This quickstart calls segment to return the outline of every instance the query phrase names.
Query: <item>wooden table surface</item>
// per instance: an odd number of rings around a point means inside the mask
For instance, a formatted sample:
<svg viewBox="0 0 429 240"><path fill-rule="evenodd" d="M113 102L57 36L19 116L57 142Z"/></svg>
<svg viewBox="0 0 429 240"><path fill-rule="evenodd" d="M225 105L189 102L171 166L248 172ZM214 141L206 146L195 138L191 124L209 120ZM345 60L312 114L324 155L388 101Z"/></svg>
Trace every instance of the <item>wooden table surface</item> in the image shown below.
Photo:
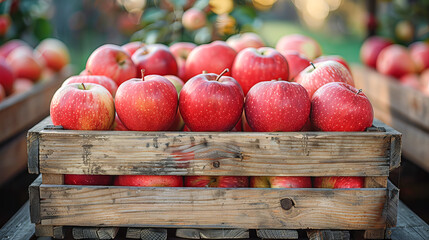
<svg viewBox="0 0 429 240"><path fill-rule="evenodd" d="M429 225L427 224L404 204L400 201L398 211L398 218L397 227L391 229L392 231L392 240L425 240L429 239ZM18 240L37 239L34 235L34 224L30 223L29 202L27 202L22 207L0 230L0 240ZM51 238L39 238L45 240ZM176 237L171 239L177 239Z"/></svg>

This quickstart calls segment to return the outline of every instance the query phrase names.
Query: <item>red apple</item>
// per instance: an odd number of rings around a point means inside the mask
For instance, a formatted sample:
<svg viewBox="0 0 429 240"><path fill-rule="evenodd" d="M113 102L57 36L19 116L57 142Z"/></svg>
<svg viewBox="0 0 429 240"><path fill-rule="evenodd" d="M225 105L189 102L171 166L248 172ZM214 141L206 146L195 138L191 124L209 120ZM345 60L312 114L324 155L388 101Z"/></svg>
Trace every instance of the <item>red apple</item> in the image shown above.
<svg viewBox="0 0 429 240"><path fill-rule="evenodd" d="M187 187L204 187L225 188L242 188L249 187L249 178L245 176L186 176L184 180L184 186Z"/></svg>
<svg viewBox="0 0 429 240"><path fill-rule="evenodd" d="M341 64L345 67L346 67L349 72L351 73L351 70L348 63L347 62L344 58L338 55L327 55L325 56L321 56L315 59L313 62L314 63L322 62L330 60L335 61Z"/></svg>
<svg viewBox="0 0 429 240"><path fill-rule="evenodd" d="M241 118L242 122L242 131L245 132L253 132L252 128L250 127L248 123L245 115L245 111L243 111L243 114Z"/></svg>
<svg viewBox="0 0 429 240"><path fill-rule="evenodd" d="M64 43L57 39L51 38L42 40L35 50L36 54L40 54L44 61L47 67L55 71L59 71L65 66L69 64L70 60L69 52L67 47Z"/></svg>
<svg viewBox="0 0 429 240"><path fill-rule="evenodd" d="M68 84L75 83L93 83L98 84L104 87L109 91L112 96L114 98L118 87L116 83L111 79L105 76L101 76L89 75L87 76L81 75L79 76L74 76L70 77L63 82L63 86Z"/></svg>
<svg viewBox="0 0 429 240"><path fill-rule="evenodd" d="M281 131L285 132L294 131L298 131L302 129L310 114L310 100L307 92L304 87L296 83L279 80L280 81L271 81L261 82L255 85L249 92L246 98L245 105L245 112L248 123L252 130L258 132L272 132Z"/></svg>
<svg viewBox="0 0 429 240"><path fill-rule="evenodd" d="M21 40L17 39L14 39L7 42L0 47L0 56L4 57L5 58L15 49L21 46L25 46L29 47L29 45L25 42Z"/></svg>
<svg viewBox="0 0 429 240"><path fill-rule="evenodd" d="M92 74L86 69L82 70L79 74L81 76L87 76Z"/></svg>
<svg viewBox="0 0 429 240"><path fill-rule="evenodd" d="M2 58L0 58L0 85L2 85L5 91L6 95L10 95L12 93L13 89L15 78L13 71L13 70L9 64Z"/></svg>
<svg viewBox="0 0 429 240"><path fill-rule="evenodd" d="M429 43L423 42L415 42L409 46L411 58L414 60L416 68L419 73L425 70L425 69L429 69Z"/></svg>
<svg viewBox="0 0 429 240"><path fill-rule="evenodd" d="M148 75L140 79L134 78L123 83L117 90L115 101L115 105L118 116L123 123L129 130L138 131L161 131L166 130L172 125L177 111L178 97L175 87L169 80L164 77L157 75Z"/></svg>
<svg viewBox="0 0 429 240"><path fill-rule="evenodd" d="M183 178L180 176L147 175L121 175L116 177L114 181L114 185L119 186L128 186L149 187L183 187Z"/></svg>
<svg viewBox="0 0 429 240"><path fill-rule="evenodd" d="M77 130L109 130L114 120L114 116L115 112L113 99L108 90L98 84L88 83L74 83L63 86L57 90L52 99L50 107L50 113L52 121L54 125L61 125L64 129Z"/></svg>
<svg viewBox="0 0 429 240"><path fill-rule="evenodd" d="M2 85L0 85L0 103L2 101L6 98L6 94L4 89Z"/></svg>
<svg viewBox="0 0 429 240"><path fill-rule="evenodd" d="M5 36L8 31L11 24L11 19L9 15L7 14L3 14L1 15L0 16L0 36Z"/></svg>
<svg viewBox="0 0 429 240"><path fill-rule="evenodd" d="M87 61L86 66L87 71L89 71L91 75L101 75L106 76L110 78L116 82L119 87L123 82L128 80L137 76L137 69L132 61L130 56L119 46L111 44L106 44L96 49L90 56Z"/></svg>
<svg viewBox="0 0 429 240"><path fill-rule="evenodd" d="M255 177L251 177L250 180L250 187L255 188L311 188L312 186L311 177L303 177L283 176L259 176Z"/></svg>
<svg viewBox="0 0 429 240"><path fill-rule="evenodd" d="M243 90L245 96L251 88L256 84L263 81L269 81L275 79L280 79L289 80L289 69L287 59L273 48L263 47L258 49L250 48L245 49L238 53L234 61L232 69L232 76L239 83Z"/></svg>
<svg viewBox="0 0 429 240"><path fill-rule="evenodd" d="M206 24L206 15L202 10L195 8L190 8L183 13L182 20L183 27L191 31L199 29L205 26Z"/></svg>
<svg viewBox="0 0 429 240"><path fill-rule="evenodd" d="M325 188L340 189L340 188L344 189L349 188L363 188L364 186L364 178L362 177L315 177L314 180L314 188Z"/></svg>
<svg viewBox="0 0 429 240"><path fill-rule="evenodd" d="M295 79L297 83L301 84L307 91L309 95L310 99L313 95L315 91L324 85L331 82L344 82L354 87L354 82L352 77L349 71L341 64L335 61L326 61L324 62L320 62L308 67L302 71L300 73Z"/></svg>
<svg viewBox="0 0 429 240"><path fill-rule="evenodd" d="M316 130L327 131L363 131L372 125L373 119L373 109L370 102L363 92L345 83L339 82L333 82L323 86L316 91L311 100L311 117L312 125Z"/></svg>
<svg viewBox="0 0 429 240"><path fill-rule="evenodd" d="M292 51L285 51L282 55L286 58L289 68L289 81L294 81L297 75L311 64L309 60L303 55L296 51L290 50Z"/></svg>
<svg viewBox="0 0 429 240"><path fill-rule="evenodd" d="M11 67L13 71L16 78L25 78L30 79L35 82L40 79L43 69L44 63L37 59L33 54L33 50L26 46L20 46L12 51L8 56L6 60Z"/></svg>
<svg viewBox="0 0 429 240"><path fill-rule="evenodd" d="M361 47L360 52L360 58L362 62L366 65L370 67L375 68L377 67L377 60L378 56L383 49L393 44L390 40L382 37L376 36L372 36L365 40Z"/></svg>
<svg viewBox="0 0 429 240"><path fill-rule="evenodd" d="M265 46L265 44L261 37L255 33L249 32L246 33L238 34L232 36L227 39L226 43L238 53L239 52L244 49L249 47L256 48L260 48Z"/></svg>
<svg viewBox="0 0 429 240"><path fill-rule="evenodd" d="M168 130L171 131L178 131L182 130L184 126L184 122L179 110L180 109L178 109L175 117L173 123ZM178 95L180 94L181 89L182 89L184 84L182 80L176 76L172 75L165 75L164 77L168 79L175 87Z"/></svg>
<svg viewBox="0 0 429 240"><path fill-rule="evenodd" d="M196 46L194 43L184 42L177 42L170 46L170 48L169 48L171 52L174 56L176 60L178 67L178 77L183 80L189 80L187 79L186 78L186 74L185 69L186 61L190 53Z"/></svg>
<svg viewBox="0 0 429 240"><path fill-rule="evenodd" d="M312 119L308 118L302 129L299 131L304 132L313 131L311 124L311 120Z"/></svg>
<svg viewBox="0 0 429 240"><path fill-rule="evenodd" d="M322 51L320 46L317 41L307 36L306 36L299 34L290 34L292 35L287 35L282 37L276 44L276 48L279 52L283 54L287 51L288 51L292 50L297 51L306 57L307 59L312 60L318 57L322 54Z"/></svg>
<svg viewBox="0 0 429 240"><path fill-rule="evenodd" d="M416 69L414 62L407 48L403 46L397 44L393 44L383 49L380 53L377 59L377 69L380 73L398 78L403 77L401 76L411 73L415 73Z"/></svg>
<svg viewBox="0 0 429 240"><path fill-rule="evenodd" d="M174 57L167 46L160 44L151 44L143 47L139 49L132 55L132 59L135 65L137 66L139 73L143 70L145 75L154 75L152 74L161 75L177 75L178 71L178 67L176 61Z"/></svg>
<svg viewBox="0 0 429 240"><path fill-rule="evenodd" d="M404 86L407 86L415 89L418 90L421 88L420 83L419 77L417 74L413 73L414 74L408 74L403 76L399 79L400 83Z"/></svg>
<svg viewBox="0 0 429 240"><path fill-rule="evenodd" d="M108 175L81 175L65 174L64 177L64 184L67 185L102 185L107 186L112 185L113 179L113 177Z"/></svg>
<svg viewBox="0 0 429 240"><path fill-rule="evenodd" d="M122 122L119 118L117 114L115 114L115 119L111 128L112 130L117 131L129 131Z"/></svg>
<svg viewBox="0 0 429 240"><path fill-rule="evenodd" d="M123 50L128 53L129 56L131 56L139 49L145 46L145 43L144 43L140 41L133 41L135 42L130 42L126 44L122 45Z"/></svg>
<svg viewBox="0 0 429 240"><path fill-rule="evenodd" d="M31 80L27 79L20 78L15 80L13 86L12 95L14 95L22 93L29 91L33 88L34 84Z"/></svg>
<svg viewBox="0 0 429 240"><path fill-rule="evenodd" d="M242 89L236 80L231 77L221 76L228 70L226 69L219 75L211 73L198 75L190 79L184 86L180 94L179 103L180 112L186 125L193 131L229 131L236 125L243 112L243 107L244 97Z"/></svg>
<svg viewBox="0 0 429 240"><path fill-rule="evenodd" d="M225 68L231 69L236 56L236 52L231 48L223 41L214 41L213 43L201 45L192 50L187 59L185 67L186 78L182 80L186 81L191 78L205 71L209 73L218 73L222 72ZM226 76L230 76L230 73L226 73Z"/></svg>

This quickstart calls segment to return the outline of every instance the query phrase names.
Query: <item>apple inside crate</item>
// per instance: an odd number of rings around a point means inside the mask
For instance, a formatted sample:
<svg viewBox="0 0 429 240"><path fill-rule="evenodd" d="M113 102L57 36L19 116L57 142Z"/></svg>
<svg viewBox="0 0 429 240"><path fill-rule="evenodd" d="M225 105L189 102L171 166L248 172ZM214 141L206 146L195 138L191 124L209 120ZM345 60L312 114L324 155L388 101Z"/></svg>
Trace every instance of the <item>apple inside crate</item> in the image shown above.
<svg viewBox="0 0 429 240"><path fill-rule="evenodd" d="M398 200L398 189L388 182L389 171L399 166L401 153L401 134L376 120L365 132L153 132L129 131L83 131L65 130L52 124L48 117L28 133L29 173L41 174L41 178L30 187L32 221L41 229L50 228L49 233L62 226L111 227L188 228L209 229L307 229L366 230L365 235L383 239L387 228L395 226ZM335 176L365 176L364 188L346 189L295 188L218 188L100 186L64 185L64 174L113 175L163 175L186 176L303 176L312 177Z"/></svg>

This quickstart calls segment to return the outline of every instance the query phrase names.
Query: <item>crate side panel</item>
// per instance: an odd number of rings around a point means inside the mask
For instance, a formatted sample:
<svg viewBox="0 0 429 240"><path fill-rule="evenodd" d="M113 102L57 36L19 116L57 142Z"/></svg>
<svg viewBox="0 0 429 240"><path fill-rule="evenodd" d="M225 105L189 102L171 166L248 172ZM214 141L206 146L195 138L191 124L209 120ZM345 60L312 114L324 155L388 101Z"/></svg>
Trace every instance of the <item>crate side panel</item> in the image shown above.
<svg viewBox="0 0 429 240"><path fill-rule="evenodd" d="M203 228L241 228L264 229L300 229L304 228L325 229L375 229L384 228L386 224L382 216L383 208L386 201L386 189L359 189L341 190L319 189L246 189L184 188L147 188L125 187L96 187L49 185L42 185L40 189L41 203L41 224L54 225L110 226L147 227L180 227ZM290 198L294 206L288 210L282 208L280 202L286 198Z"/></svg>
<svg viewBox="0 0 429 240"><path fill-rule="evenodd" d="M321 132L307 133L190 133L148 132L128 132L42 131L39 140L40 162L40 172L45 173L65 174L146 175L233 175L256 176L281 175L308 176L330 176L334 175L351 176L387 176L389 171L390 157L390 135L382 132L342 133L326 133Z"/></svg>

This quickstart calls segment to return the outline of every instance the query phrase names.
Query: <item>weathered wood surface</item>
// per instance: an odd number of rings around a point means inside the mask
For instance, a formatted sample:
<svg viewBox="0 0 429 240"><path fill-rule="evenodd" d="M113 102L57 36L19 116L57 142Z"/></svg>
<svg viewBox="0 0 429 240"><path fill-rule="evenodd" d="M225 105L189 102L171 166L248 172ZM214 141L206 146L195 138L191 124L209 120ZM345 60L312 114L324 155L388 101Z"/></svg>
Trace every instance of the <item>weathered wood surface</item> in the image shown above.
<svg viewBox="0 0 429 240"><path fill-rule="evenodd" d="M0 132L0 143L13 136L23 131L27 130L45 117L49 115L50 100L56 91L61 85L64 80L71 74L69 70L67 70L57 75L54 75L52 79L44 81L34 85L34 86L30 91L6 99L0 103L0 126L2 126L2 130Z"/></svg>
<svg viewBox="0 0 429 240"><path fill-rule="evenodd" d="M403 141L402 152L406 158L412 161L423 169L429 172L429 148L425 146L429 146L429 132L425 131L414 124L411 123L402 117L388 110L379 107L378 105L374 104L374 108L375 116L384 122L390 125L399 131L403 133Z"/></svg>
<svg viewBox="0 0 429 240"><path fill-rule="evenodd" d="M40 188L39 190L41 183L42 185L42 177L40 174L35 180L29 187L29 192L30 212L30 218L32 223L40 223Z"/></svg>
<svg viewBox="0 0 429 240"><path fill-rule="evenodd" d="M7 181L13 177L17 174L25 170L27 165L26 138L26 133L21 133L8 141L0 145L0 185L4 184Z"/></svg>
<svg viewBox="0 0 429 240"><path fill-rule="evenodd" d="M119 228L115 227L73 227L72 231L72 235L74 239L115 239L116 235L118 232Z"/></svg>
<svg viewBox="0 0 429 240"><path fill-rule="evenodd" d="M331 176L335 175L350 176L388 176L389 168L399 166L401 134L395 131L379 132L321 132L239 133L229 132L225 133L177 132L137 132L42 130L38 134L38 141L29 145L29 152L39 152L29 157L29 166L38 167L30 172L62 174L94 174L117 175L131 174L152 175L236 175L257 176L278 175L301 176Z"/></svg>
<svg viewBox="0 0 429 240"><path fill-rule="evenodd" d="M184 229L177 229L176 232L176 237L188 239L248 239L249 237L249 230L245 229L197 229L188 228Z"/></svg>
<svg viewBox="0 0 429 240"><path fill-rule="evenodd" d="M337 190L325 189L218 189L192 188L148 188L126 187L67 186L47 185L41 184L40 189L40 205L41 223L45 225L111 226L146 227L178 227L201 228L241 228L264 229L298 229L303 228L326 229L375 229L384 228L386 223L382 216L386 199L386 190L382 189ZM295 206L288 210L281 209L280 201L285 198L291 198Z"/></svg>
<svg viewBox="0 0 429 240"><path fill-rule="evenodd" d="M0 229L0 239L21 240L27 240L31 238L35 232L34 224L31 223L30 219L29 206L29 202L27 201L15 215Z"/></svg>
<svg viewBox="0 0 429 240"><path fill-rule="evenodd" d="M307 236L309 240L350 240L350 232L348 231L343 231L325 230L308 230L307 232Z"/></svg>
<svg viewBox="0 0 429 240"><path fill-rule="evenodd" d="M372 103L376 103L384 108L387 108L400 114L407 117L412 122L429 131L429 97L424 95L422 92L402 85L394 78L380 74L375 70L365 66L357 64L351 66L356 87L363 89L363 91L370 99Z"/></svg>
<svg viewBox="0 0 429 240"><path fill-rule="evenodd" d="M151 240L166 240L168 236L168 234L167 229L159 228L128 228L126 234L126 238L134 239Z"/></svg>
<svg viewBox="0 0 429 240"><path fill-rule="evenodd" d="M262 239L298 239L299 235L297 230L277 229L258 229L260 230L256 230L257 236L258 237Z"/></svg>
<svg viewBox="0 0 429 240"><path fill-rule="evenodd" d="M49 116L48 116L36 125L29 130L27 134L27 143L28 165L28 169L29 173L35 174L39 174L39 132L45 128L48 124L52 124L52 122Z"/></svg>

